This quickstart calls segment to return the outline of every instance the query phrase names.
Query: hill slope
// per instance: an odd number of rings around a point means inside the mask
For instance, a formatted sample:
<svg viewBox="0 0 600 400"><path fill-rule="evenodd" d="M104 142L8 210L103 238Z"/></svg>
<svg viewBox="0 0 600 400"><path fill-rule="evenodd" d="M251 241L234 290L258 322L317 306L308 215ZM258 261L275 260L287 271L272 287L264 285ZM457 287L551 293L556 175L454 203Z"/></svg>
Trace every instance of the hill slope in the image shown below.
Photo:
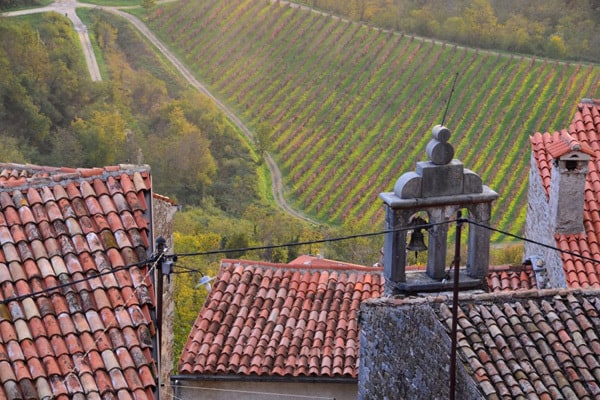
<svg viewBox="0 0 600 400"><path fill-rule="evenodd" d="M530 149L527 136L537 131L555 130L569 125L577 101L581 98L599 96L600 67L593 65L564 63L474 50L379 30L277 2L241 0L224 2L216 0L184 1L160 7L150 22L166 43L170 43L215 95L238 112L248 125L269 138L272 153L283 171L289 201L309 215L328 223L339 223L349 220L360 224L380 226L384 215L378 193L391 190L397 178L403 173L414 169L416 162L426 158L425 149L432 127L441 121L454 75L459 75L445 123L453 133L450 141L456 149L456 157L482 177L485 183L501 194L494 208L493 225L518 234L524 223Z"/></svg>

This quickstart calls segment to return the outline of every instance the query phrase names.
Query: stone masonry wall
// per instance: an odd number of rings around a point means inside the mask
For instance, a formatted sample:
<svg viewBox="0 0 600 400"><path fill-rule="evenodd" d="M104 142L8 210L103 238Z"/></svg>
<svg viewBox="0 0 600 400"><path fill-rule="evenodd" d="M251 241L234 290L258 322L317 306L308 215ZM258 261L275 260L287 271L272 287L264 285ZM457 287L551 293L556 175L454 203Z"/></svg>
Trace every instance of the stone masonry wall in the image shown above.
<svg viewBox="0 0 600 400"><path fill-rule="evenodd" d="M449 373L451 342L450 336L436 317L433 308L427 303L404 305L397 300L382 298L365 301L361 306L360 361L358 383L358 399L362 400L379 399L383 400L420 399L447 399L449 395ZM456 399L480 399L484 398L475 383L469 375L459 357L457 372Z"/></svg>
<svg viewBox="0 0 600 400"><path fill-rule="evenodd" d="M555 247L556 243L554 238L555 226L554 220L551 215L551 211L549 200L543 187L536 163L532 156L531 161L529 181L528 203L526 224L524 236L531 240ZM525 242L524 247L524 258L526 259L532 256L539 256L544 260L548 275L549 287L558 288L566 288L566 283L562 261L558 252L539 245Z"/></svg>

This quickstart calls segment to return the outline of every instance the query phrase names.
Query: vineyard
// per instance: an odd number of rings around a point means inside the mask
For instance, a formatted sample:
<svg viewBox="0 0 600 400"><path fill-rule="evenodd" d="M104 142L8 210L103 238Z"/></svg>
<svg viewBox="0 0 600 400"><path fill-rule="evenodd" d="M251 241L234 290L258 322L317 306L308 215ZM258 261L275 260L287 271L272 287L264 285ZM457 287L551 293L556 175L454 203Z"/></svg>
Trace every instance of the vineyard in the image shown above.
<svg viewBox="0 0 600 400"><path fill-rule="evenodd" d="M450 141L456 150L455 157L482 177L484 183L501 194L494 206L492 224L501 229L520 234L525 219L530 151L528 136L538 131L552 131L569 126L577 103L583 97L599 97L600 67L588 64L572 64L476 50L377 29L279 2L248 0L186 0L159 7L148 23L178 54L215 95L230 106L251 128L269 127L271 152L283 172L287 199L295 207L314 218L333 225L348 221L375 227L383 227L383 208L378 196L380 192L391 191L397 178L405 172L414 170L416 162L426 159L425 147L431 136L431 128L442 121L454 76L458 78L444 123L453 132Z"/></svg>

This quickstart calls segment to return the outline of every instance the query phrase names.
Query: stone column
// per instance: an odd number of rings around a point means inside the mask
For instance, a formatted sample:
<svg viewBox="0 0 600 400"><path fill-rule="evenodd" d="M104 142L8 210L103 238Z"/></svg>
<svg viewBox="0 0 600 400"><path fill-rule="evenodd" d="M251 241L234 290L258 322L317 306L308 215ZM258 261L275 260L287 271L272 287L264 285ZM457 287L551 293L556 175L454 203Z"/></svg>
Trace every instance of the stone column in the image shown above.
<svg viewBox="0 0 600 400"><path fill-rule="evenodd" d="M478 279L484 279L487 273L489 265L490 244L491 230L473 224L469 224L468 241L467 268L467 276ZM491 214L491 203L478 203L468 207L471 219L478 223L485 225L489 225Z"/></svg>
<svg viewBox="0 0 600 400"><path fill-rule="evenodd" d="M386 210L385 229L395 231L386 233L384 244L384 276L387 282L406 282L406 277L405 268L407 259L406 244L407 230L396 231L394 230L404 227L408 224L408 212L404 212L400 210L396 210L391 207L386 205Z"/></svg>
<svg viewBox="0 0 600 400"><path fill-rule="evenodd" d="M448 220L447 214L448 210L447 207L441 207L437 208L428 209L429 215L429 223L434 225L429 229L428 260L426 272L429 277L436 280L440 280L445 277L447 246L448 224L443 223ZM439 225L435 224L442 223Z"/></svg>

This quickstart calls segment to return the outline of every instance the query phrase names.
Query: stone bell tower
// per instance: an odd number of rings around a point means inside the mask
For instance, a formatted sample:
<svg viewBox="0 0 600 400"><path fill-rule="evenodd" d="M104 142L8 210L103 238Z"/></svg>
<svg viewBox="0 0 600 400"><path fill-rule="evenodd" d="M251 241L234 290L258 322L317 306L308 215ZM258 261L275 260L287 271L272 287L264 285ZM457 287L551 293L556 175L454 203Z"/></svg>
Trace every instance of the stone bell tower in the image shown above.
<svg viewBox="0 0 600 400"><path fill-rule="evenodd" d="M392 192L385 192L380 194L386 208L385 227L389 232L385 235L384 254L384 274L386 281L386 295L402 292L433 291L452 289L452 283L446 280L448 229L451 221L456 218L457 211L466 209L468 214L463 216L473 221L485 225L489 224L492 202L498 198L498 193L483 185L481 178L472 171L465 168L460 160L453 159L454 149L448 142L451 133L445 126L437 125L432 129L433 136L426 149L429 160L418 162L415 171L404 173L397 181ZM468 229L468 249L466 270L461 272L460 288L481 287L484 283L489 264L489 254L490 230L470 223ZM427 215L428 247L428 260L425 272L406 273L407 255L407 228L415 218L423 214Z"/></svg>

